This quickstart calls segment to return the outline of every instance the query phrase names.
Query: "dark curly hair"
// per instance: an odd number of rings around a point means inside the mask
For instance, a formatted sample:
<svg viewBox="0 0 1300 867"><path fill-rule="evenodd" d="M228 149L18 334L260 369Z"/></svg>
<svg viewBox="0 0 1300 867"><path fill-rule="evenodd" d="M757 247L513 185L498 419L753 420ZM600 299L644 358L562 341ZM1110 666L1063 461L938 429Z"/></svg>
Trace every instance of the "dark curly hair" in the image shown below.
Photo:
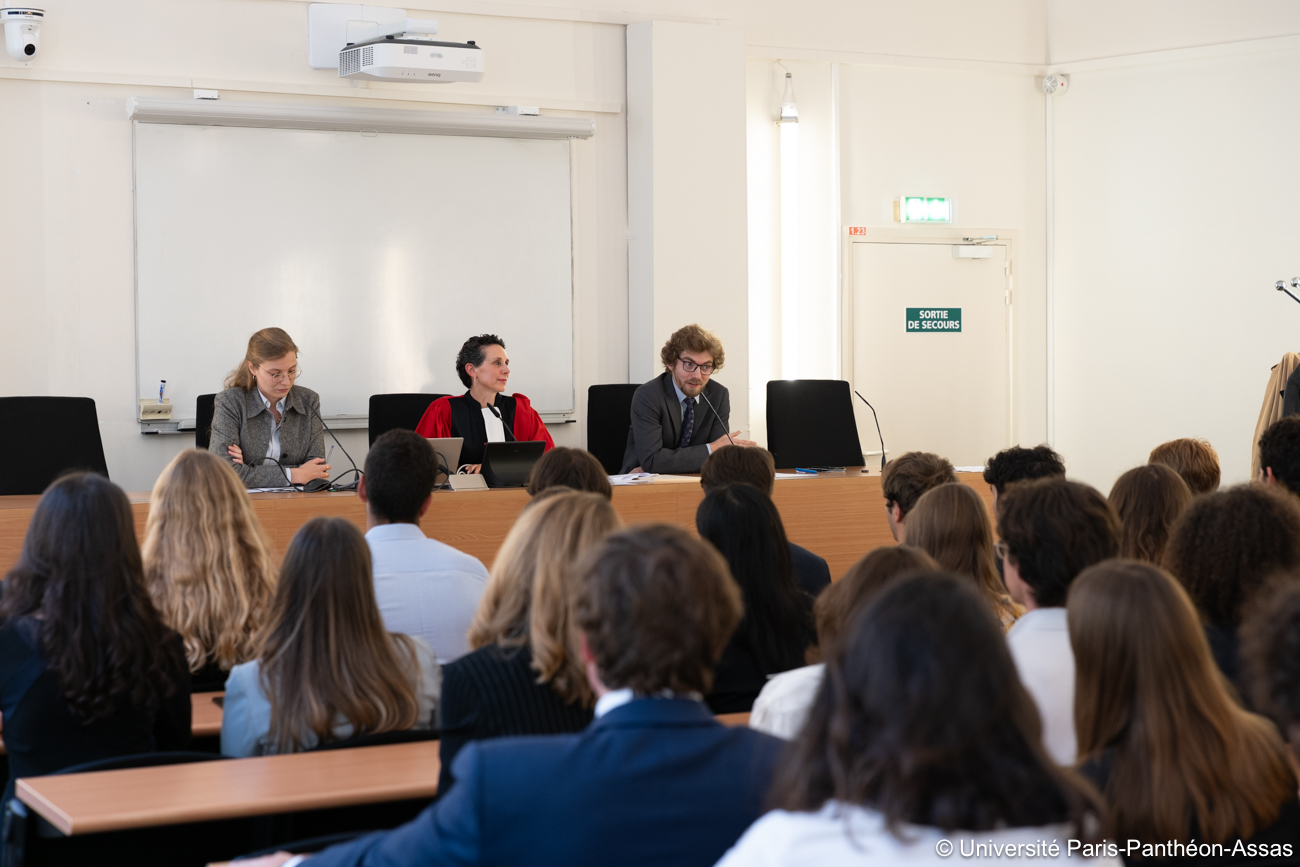
<svg viewBox="0 0 1300 867"><path fill-rule="evenodd" d="M500 345L503 349L507 346L500 337L494 334L481 334L467 339L462 346L457 356L456 363L456 371L459 378L466 388L471 387L471 379L464 369L467 364L477 366L483 363L486 356L484 348L491 345Z"/></svg>
<svg viewBox="0 0 1300 867"><path fill-rule="evenodd" d="M1197 498L1176 523L1163 557L1163 564L1182 584L1202 614L1211 622L1239 626L1246 607L1274 574L1300 568L1300 506L1291 495L1257 485L1241 485Z"/></svg>
<svg viewBox="0 0 1300 867"><path fill-rule="evenodd" d="M1007 485L1021 481L1065 476L1066 470L1062 457L1047 445L1043 444L1030 448L1015 446L1001 451L989 459L983 474L984 481L995 488L999 496L1004 493Z"/></svg>
<svg viewBox="0 0 1300 867"><path fill-rule="evenodd" d="M1273 477L1293 493L1300 494L1300 416L1291 416L1279 420L1268 427L1259 440L1260 468L1272 468Z"/></svg>
<svg viewBox="0 0 1300 867"><path fill-rule="evenodd" d="M1244 662L1247 682L1256 707L1271 718L1294 748L1300 748L1300 576L1289 574L1281 581L1273 592L1262 596L1258 604L1252 605L1241 629L1241 654Z"/></svg>

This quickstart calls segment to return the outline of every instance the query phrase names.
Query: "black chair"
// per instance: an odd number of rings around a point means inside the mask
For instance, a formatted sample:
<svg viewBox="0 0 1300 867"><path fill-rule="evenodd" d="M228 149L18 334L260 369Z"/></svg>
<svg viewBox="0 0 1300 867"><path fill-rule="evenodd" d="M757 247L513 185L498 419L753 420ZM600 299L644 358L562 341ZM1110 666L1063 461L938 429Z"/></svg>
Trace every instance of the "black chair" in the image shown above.
<svg viewBox="0 0 1300 867"><path fill-rule="evenodd" d="M378 437L390 430L397 429L414 430L432 402L447 395L439 394L409 393L373 394L369 399L369 444L372 445Z"/></svg>
<svg viewBox="0 0 1300 867"><path fill-rule="evenodd" d="M2 397L0 401L0 452L8 457L0 465L0 495L41 494L59 475L71 470L87 470L108 476L107 468L94 399L67 397Z"/></svg>
<svg viewBox="0 0 1300 867"><path fill-rule="evenodd" d="M768 445L778 468L829 466L837 467L862 466L864 461L853 409L851 388L847 382L840 380L770 380L767 387L767 421Z"/></svg>
<svg viewBox="0 0 1300 867"><path fill-rule="evenodd" d="M634 393L640 386L636 384L606 384L589 386L587 412L587 450L598 459L608 474L617 474L621 471L630 429L630 412Z"/></svg>
<svg viewBox="0 0 1300 867"><path fill-rule="evenodd" d="M214 414L215 394L204 394L197 397L196 404L195 448L208 451L211 437L211 430Z"/></svg>

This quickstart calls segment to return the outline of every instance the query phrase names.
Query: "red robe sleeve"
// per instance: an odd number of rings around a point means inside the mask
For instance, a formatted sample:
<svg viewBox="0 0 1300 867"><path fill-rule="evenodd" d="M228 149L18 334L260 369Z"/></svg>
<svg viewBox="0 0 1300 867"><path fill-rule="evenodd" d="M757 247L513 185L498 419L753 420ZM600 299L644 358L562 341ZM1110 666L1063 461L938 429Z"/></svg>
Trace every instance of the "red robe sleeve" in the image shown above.
<svg viewBox="0 0 1300 867"><path fill-rule="evenodd" d="M416 428L416 433L428 438L446 438L451 436L450 429L450 397L442 397L434 401L425 412Z"/></svg>
<svg viewBox="0 0 1300 867"><path fill-rule="evenodd" d="M516 401L516 406L513 429L516 440L521 441L544 441L546 445L543 451L548 451L554 448L554 442L538 413L533 409L529 400L526 396L516 393L514 397Z"/></svg>

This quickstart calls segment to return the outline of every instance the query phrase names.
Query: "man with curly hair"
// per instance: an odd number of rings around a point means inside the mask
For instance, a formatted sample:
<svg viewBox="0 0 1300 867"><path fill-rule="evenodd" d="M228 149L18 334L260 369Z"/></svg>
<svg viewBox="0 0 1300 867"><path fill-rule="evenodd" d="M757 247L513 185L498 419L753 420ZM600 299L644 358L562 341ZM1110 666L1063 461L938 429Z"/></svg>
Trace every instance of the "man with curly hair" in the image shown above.
<svg viewBox="0 0 1300 867"><path fill-rule="evenodd" d="M695 323L675 331L661 350L661 360L666 372L637 389L632 400L631 425L621 472L643 471L652 473L679 474L698 473L711 452L728 445L755 446L754 442L740 438L740 430L729 432L729 393L725 386L710 379L712 374L723 367L725 359L721 340Z"/></svg>

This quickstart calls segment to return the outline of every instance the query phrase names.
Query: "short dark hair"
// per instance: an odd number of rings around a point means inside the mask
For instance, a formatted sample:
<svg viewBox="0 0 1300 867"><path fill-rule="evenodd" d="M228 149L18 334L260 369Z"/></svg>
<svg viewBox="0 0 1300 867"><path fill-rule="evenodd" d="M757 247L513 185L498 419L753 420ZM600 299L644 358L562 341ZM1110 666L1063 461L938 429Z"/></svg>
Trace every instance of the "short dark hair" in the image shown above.
<svg viewBox="0 0 1300 867"><path fill-rule="evenodd" d="M377 516L394 523L418 523L420 509L435 487L437 472L437 458L428 440L412 431L394 428L376 439L365 459L364 472L365 490L372 512Z"/></svg>
<svg viewBox="0 0 1300 867"><path fill-rule="evenodd" d="M1066 470L1062 457L1045 443L1031 448L1014 446L999 452L988 460L983 475L984 481L994 487L1000 497L1008 484L1022 481L1065 476Z"/></svg>
<svg viewBox="0 0 1300 867"><path fill-rule="evenodd" d="M1113 508L1097 490L1085 484L1060 478L1045 478L1013 485L998 498L997 521L998 532L1018 566L1020 578L1033 589L1036 604L1041 607L1064 607L1070 584L1078 574L1092 564L1118 556L1121 536L1120 522Z"/></svg>
<svg viewBox="0 0 1300 867"><path fill-rule="evenodd" d="M1217 452L1207 440L1194 438L1180 438L1160 444L1149 453L1148 463L1166 465L1179 474L1187 484L1194 495L1212 492L1220 486L1221 471Z"/></svg>
<svg viewBox="0 0 1300 867"><path fill-rule="evenodd" d="M1176 523L1163 557L1163 565L1178 579L1202 614L1213 623L1239 625L1247 605L1255 599L1273 575L1300 567L1300 506L1293 496L1256 484L1245 484L1196 498Z"/></svg>
<svg viewBox="0 0 1300 867"><path fill-rule="evenodd" d="M1259 440L1260 468L1272 468L1273 477L1294 494L1300 494L1300 415L1280 419L1269 426Z"/></svg>
<svg viewBox="0 0 1300 867"><path fill-rule="evenodd" d="M882 472L881 479L882 491L887 503L898 505L904 515L912 510L921 496L931 489L943 484L957 481L953 467L947 459L933 453L919 452L908 452L888 462Z"/></svg>
<svg viewBox="0 0 1300 867"><path fill-rule="evenodd" d="M456 372L463 385L468 388L471 386L471 379L464 369L467 364L478 366L484 362L486 355L483 348L492 345L500 345L503 349L507 346L500 337L494 334L482 334L468 338L462 346L457 356L456 363Z"/></svg>
<svg viewBox="0 0 1300 867"><path fill-rule="evenodd" d="M543 455L534 466L530 473L526 489L530 496L535 496L543 490L558 486L573 490L585 491L602 495L607 499L612 499L612 488L604 468L592 454L582 449L563 447L555 447Z"/></svg>
<svg viewBox="0 0 1300 867"><path fill-rule="evenodd" d="M712 685L713 671L744 611L739 588L731 578L724 559L707 543L693 537L681 528L662 524L641 526L611 535L584 557L579 566L578 591L574 609L576 625L583 632L602 681L609 688L630 688L639 694L652 695L668 690L678 693L708 693Z"/></svg>
<svg viewBox="0 0 1300 867"><path fill-rule="evenodd" d="M1292 573L1258 604L1252 606L1241 628L1241 652L1254 706L1273 719L1294 750L1300 751L1300 581Z"/></svg>
<svg viewBox="0 0 1300 867"><path fill-rule="evenodd" d="M716 450L705 460L700 473L700 483L706 493L723 486L733 484L747 484L762 491L770 496L773 492L775 479L775 459L768 450L759 447L739 448L728 447Z"/></svg>

